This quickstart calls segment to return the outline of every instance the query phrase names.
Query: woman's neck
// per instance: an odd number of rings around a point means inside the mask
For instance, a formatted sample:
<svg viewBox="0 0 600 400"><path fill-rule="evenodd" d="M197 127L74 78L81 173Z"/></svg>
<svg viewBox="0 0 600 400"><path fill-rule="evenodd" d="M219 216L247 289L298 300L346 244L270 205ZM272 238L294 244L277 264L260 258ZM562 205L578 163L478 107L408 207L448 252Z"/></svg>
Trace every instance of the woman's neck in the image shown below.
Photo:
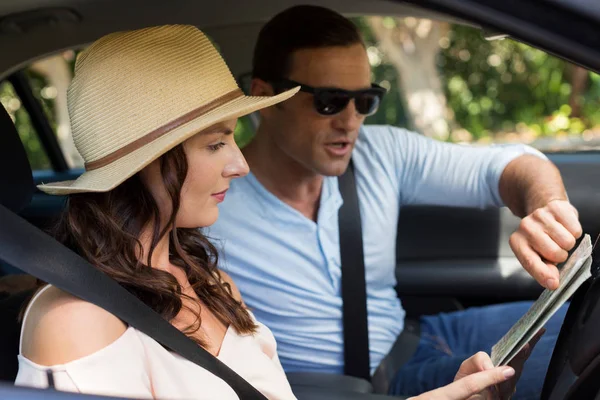
<svg viewBox="0 0 600 400"><path fill-rule="evenodd" d="M143 263L148 264L152 267L172 273L173 268L175 268L170 261L169 253L170 243L170 230L159 240L152 253L150 263L148 257L152 246L153 228L152 226L148 226L143 231L139 239L142 246L142 253L140 258Z"/></svg>

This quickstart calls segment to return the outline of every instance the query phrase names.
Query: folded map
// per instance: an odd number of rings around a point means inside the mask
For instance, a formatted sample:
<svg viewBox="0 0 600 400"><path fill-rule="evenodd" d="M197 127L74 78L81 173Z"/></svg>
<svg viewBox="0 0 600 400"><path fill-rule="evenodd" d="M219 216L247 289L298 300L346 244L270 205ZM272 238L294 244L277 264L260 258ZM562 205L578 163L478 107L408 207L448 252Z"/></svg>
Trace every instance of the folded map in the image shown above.
<svg viewBox="0 0 600 400"><path fill-rule="evenodd" d="M519 320L497 344L493 346L491 355L492 361L495 366L507 365L544 325L551 317L576 291L591 275L590 267L592 262L591 254L593 248L590 237L586 234L577 248L560 269L559 278L559 287L553 291L546 289L534 303L524 316Z"/></svg>

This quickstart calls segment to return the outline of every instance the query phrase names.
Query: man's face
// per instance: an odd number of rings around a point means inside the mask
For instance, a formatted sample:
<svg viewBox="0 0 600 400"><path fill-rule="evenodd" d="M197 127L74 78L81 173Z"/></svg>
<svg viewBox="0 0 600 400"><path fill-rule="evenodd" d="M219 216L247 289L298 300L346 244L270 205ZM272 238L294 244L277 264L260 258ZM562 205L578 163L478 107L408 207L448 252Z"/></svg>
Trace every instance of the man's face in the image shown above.
<svg viewBox="0 0 600 400"><path fill-rule="evenodd" d="M321 115L315 110L313 94L301 91L289 100L275 107L262 111L263 122L278 150L308 170L320 175L331 176L341 175L347 168L359 129L365 117L357 113L353 99L341 113L330 116ZM334 47L315 49L301 49L292 55L291 72L286 78L315 88L324 87L351 90L370 88L370 67L365 49L360 43L346 47Z"/></svg>

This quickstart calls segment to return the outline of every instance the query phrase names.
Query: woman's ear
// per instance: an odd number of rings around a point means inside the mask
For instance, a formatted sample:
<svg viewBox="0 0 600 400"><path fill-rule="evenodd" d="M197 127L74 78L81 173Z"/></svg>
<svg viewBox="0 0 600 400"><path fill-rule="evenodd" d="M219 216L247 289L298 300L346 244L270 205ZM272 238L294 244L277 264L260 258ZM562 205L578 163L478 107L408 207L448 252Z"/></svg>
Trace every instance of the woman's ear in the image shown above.
<svg viewBox="0 0 600 400"><path fill-rule="evenodd" d="M141 170L138 174L143 184L153 197L162 215L170 215L171 203L170 197L165 186L161 171L161 157L159 157Z"/></svg>

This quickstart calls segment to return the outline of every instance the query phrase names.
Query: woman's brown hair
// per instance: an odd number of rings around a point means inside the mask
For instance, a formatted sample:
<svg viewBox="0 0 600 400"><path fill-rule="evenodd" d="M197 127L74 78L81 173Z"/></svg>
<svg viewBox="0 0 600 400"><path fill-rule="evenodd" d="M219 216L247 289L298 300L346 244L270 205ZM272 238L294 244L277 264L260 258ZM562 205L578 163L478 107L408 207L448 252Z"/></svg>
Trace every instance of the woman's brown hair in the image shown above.
<svg viewBox="0 0 600 400"><path fill-rule="evenodd" d="M109 192L73 194L68 197L66 208L51 232L55 238L85 258L93 265L111 277L167 320L171 321L183 307L182 298L186 296L173 274L152 267L151 260L155 247L168 231L170 238L169 258L171 262L184 270L193 289L199 298L219 320L227 326L231 325L240 333L253 333L256 329L256 325L243 305L234 299L229 285L220 280L217 268L218 251L198 229L175 227L175 221L180 205L180 193L189 168L183 146L179 145L162 156L159 161L162 180L171 200L172 211L169 217L160 215L156 201L137 174ZM146 260L141 260L142 246L139 239L147 225L153 227L151 245ZM196 313L197 321L183 331L190 336L200 328L201 320L199 311L189 310ZM169 221L161 230L161 221ZM204 345L201 340L194 338L197 343Z"/></svg>

